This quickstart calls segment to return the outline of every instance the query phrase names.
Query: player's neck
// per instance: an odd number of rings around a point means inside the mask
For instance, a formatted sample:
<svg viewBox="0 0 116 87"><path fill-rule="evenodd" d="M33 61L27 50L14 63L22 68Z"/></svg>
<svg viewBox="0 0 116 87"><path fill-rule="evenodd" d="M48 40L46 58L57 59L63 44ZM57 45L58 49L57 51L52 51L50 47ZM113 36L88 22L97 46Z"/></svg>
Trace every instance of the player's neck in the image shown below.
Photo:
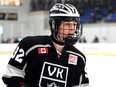
<svg viewBox="0 0 116 87"><path fill-rule="evenodd" d="M54 45L57 51L58 50L60 52L62 52L64 45L60 45L53 42Z"/></svg>

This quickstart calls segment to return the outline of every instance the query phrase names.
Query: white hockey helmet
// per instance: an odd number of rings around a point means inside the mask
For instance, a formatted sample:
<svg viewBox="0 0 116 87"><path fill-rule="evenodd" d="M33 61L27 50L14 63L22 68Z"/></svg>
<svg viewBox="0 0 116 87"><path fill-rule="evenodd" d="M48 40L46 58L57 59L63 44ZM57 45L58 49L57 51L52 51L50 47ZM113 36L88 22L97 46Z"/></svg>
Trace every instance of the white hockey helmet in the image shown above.
<svg viewBox="0 0 116 87"><path fill-rule="evenodd" d="M80 15L77 10L73 5L69 4L64 4L59 3L55 4L51 9L50 12L49 16L50 14L50 17L80 17Z"/></svg>

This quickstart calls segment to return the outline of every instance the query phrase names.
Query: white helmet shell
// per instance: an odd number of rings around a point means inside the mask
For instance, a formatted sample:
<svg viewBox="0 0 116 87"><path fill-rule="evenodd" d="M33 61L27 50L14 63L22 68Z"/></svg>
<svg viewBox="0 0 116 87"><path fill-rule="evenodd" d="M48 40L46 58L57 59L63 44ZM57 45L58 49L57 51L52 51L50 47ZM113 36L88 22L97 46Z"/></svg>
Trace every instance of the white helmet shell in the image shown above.
<svg viewBox="0 0 116 87"><path fill-rule="evenodd" d="M64 4L58 3L54 5L51 9L49 15L51 17L80 17L80 15L77 10L73 5L69 4Z"/></svg>

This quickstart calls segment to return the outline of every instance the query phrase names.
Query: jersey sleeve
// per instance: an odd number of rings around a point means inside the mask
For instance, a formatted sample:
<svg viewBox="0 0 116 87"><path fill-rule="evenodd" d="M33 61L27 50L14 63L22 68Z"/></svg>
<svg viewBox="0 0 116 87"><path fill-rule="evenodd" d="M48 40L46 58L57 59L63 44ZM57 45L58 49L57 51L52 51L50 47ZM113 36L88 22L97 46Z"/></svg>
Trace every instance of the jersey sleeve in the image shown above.
<svg viewBox="0 0 116 87"><path fill-rule="evenodd" d="M80 79L83 79L81 80L80 81L80 85L82 85L82 87L89 87L89 79L87 71L87 69L86 65L85 65L82 71L82 73Z"/></svg>
<svg viewBox="0 0 116 87"><path fill-rule="evenodd" d="M9 86L7 87L21 87L19 85L21 81L23 84L23 79L25 75L25 70L27 61L26 63L26 50L27 50L26 46L27 40L29 38L24 38L18 45L13 53L13 54L7 65L6 71L5 72L2 78L3 82L7 85Z"/></svg>
<svg viewBox="0 0 116 87"><path fill-rule="evenodd" d="M76 72L78 75L76 79L75 80L75 85L72 87L89 87L89 79L87 71L86 63L86 59L85 56L81 56L81 61L78 61L81 63L78 65L82 66L80 67L80 71L78 72ZM77 81L79 80L79 83L77 85ZM79 72L80 74L78 74Z"/></svg>

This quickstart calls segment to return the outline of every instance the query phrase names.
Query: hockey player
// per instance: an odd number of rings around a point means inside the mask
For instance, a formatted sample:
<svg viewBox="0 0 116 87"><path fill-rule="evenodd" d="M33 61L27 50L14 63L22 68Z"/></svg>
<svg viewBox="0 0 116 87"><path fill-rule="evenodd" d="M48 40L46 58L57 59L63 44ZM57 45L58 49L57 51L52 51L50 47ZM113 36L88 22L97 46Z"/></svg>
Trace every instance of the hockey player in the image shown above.
<svg viewBox="0 0 116 87"><path fill-rule="evenodd" d="M13 54L13 55L8 63L6 70L3 77L2 78L3 82L8 86L6 87L88 87L89 81L86 71L86 59L83 53L76 49L73 45L78 41L82 34L82 28L80 22L80 16L78 12L74 6L70 4L64 4L56 3L51 9L49 13L49 22L51 31L51 35L49 36L30 36L26 37L21 41L20 42L17 47Z"/></svg>

